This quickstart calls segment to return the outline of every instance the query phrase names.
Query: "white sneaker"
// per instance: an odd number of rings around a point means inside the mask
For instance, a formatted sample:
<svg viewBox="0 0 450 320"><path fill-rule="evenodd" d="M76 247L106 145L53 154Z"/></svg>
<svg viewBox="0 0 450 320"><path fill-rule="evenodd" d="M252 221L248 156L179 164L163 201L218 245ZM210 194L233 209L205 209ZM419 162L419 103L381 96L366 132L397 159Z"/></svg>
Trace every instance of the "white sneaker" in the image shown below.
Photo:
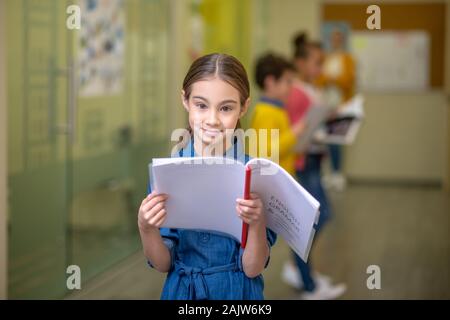
<svg viewBox="0 0 450 320"><path fill-rule="evenodd" d="M322 281L323 282L331 283L332 281L331 277L328 276L320 273L316 271L313 276L314 280L314 281L318 282Z"/></svg>
<svg viewBox="0 0 450 320"><path fill-rule="evenodd" d="M334 285L323 277L319 277L316 282L316 287L314 291L310 292L303 292L300 296L301 299L306 300L330 300L335 299L339 297L346 291L347 287L345 284L340 284Z"/></svg>
<svg viewBox="0 0 450 320"><path fill-rule="evenodd" d="M299 290L303 288L303 283L300 276L299 272L296 266L295 266L290 262L286 262L283 267L281 275L282 280L287 284L294 288Z"/></svg>
<svg viewBox="0 0 450 320"><path fill-rule="evenodd" d="M345 190L347 183L346 179L344 175L340 173L333 173L323 177L322 182L326 189L334 190L340 192Z"/></svg>
<svg viewBox="0 0 450 320"><path fill-rule="evenodd" d="M300 275L298 268L294 264L290 262L286 262L283 267L281 276L283 281L290 286L294 288L299 290L303 289L303 282ZM332 280L329 276L320 273L316 271L313 276L315 282L326 282L330 284Z"/></svg>
<svg viewBox="0 0 450 320"><path fill-rule="evenodd" d="M346 179L344 175L340 173L336 173L332 175L332 185L333 185L335 190L340 192L345 190L347 183Z"/></svg>

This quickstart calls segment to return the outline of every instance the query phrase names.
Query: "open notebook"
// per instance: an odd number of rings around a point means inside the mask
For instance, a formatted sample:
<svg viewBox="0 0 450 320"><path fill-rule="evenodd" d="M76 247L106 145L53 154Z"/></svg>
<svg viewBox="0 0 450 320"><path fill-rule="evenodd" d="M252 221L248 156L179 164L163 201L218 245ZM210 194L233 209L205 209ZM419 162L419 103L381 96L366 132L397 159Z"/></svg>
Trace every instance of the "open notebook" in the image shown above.
<svg viewBox="0 0 450 320"><path fill-rule="evenodd" d="M313 143L330 144L349 145L353 143L358 133L364 117L364 111L363 109L364 99L362 95L358 94L348 101L337 108L327 105L313 105L307 112L305 121L306 125L305 132L299 138L295 147L296 151L301 153L307 151L309 146ZM332 119L328 118L333 115Z"/></svg>
<svg viewBox="0 0 450 320"><path fill-rule="evenodd" d="M323 143L334 144L349 145L353 143L362 123L364 116L363 103L364 105L364 98L358 94L343 105L339 107L339 110L334 118L326 121L326 136Z"/></svg>
<svg viewBox="0 0 450 320"><path fill-rule="evenodd" d="M231 159L210 157L196 158L164 158L154 159L149 166L152 187L159 193L167 193L169 197L166 203L167 217L163 226L169 228L199 229L227 234L241 242L243 223L236 213L236 198L243 198L246 168L244 164ZM282 237L301 258L306 262L309 253L319 215L319 203L279 165L268 159L251 159L247 164L251 169L251 178L250 191L258 193L262 199L266 213L267 227Z"/></svg>

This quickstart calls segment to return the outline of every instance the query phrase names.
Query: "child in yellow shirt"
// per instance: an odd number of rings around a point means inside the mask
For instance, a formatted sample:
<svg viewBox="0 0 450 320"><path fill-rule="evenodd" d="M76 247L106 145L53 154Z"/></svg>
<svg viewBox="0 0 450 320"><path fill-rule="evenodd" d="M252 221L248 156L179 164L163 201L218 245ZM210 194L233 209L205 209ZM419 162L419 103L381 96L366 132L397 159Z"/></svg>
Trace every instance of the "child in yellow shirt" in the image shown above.
<svg viewBox="0 0 450 320"><path fill-rule="evenodd" d="M260 131L267 130L267 144L261 145L258 140L257 154L250 154L256 157L267 157L274 161L278 152L279 163L285 170L294 175L295 171L294 163L296 155L294 150L297 138L303 131L304 125L303 120L291 125L286 111L284 105L290 93L295 74L293 65L282 57L274 54L269 53L259 58L256 64L256 72L255 77L257 85L262 91L261 98L255 107L253 117L251 123L251 127L257 130L258 139L261 138ZM277 141L271 141L271 130L279 130Z"/></svg>

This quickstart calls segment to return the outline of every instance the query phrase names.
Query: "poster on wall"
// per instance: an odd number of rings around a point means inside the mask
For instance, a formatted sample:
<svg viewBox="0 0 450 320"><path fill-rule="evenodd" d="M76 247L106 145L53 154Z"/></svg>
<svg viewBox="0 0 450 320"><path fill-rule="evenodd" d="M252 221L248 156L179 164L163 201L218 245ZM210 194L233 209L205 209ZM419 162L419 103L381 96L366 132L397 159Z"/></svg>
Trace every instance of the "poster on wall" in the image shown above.
<svg viewBox="0 0 450 320"><path fill-rule="evenodd" d="M83 97L89 97L121 94L123 89L125 49L124 36L125 21L124 0L82 0L79 2L82 14L81 17L81 28L77 38L79 81L79 94Z"/></svg>
<svg viewBox="0 0 450 320"><path fill-rule="evenodd" d="M335 31L342 33L343 43L343 48L346 52L349 48L349 39L351 32L351 28L348 23L339 21L333 22L326 22L322 24L321 29L321 37L323 40L323 45L324 49L327 53L332 51L332 36Z"/></svg>
<svg viewBox="0 0 450 320"><path fill-rule="evenodd" d="M423 90L427 89L429 85L429 37L427 33L423 31L398 31L368 32L352 32L350 41L351 51L357 63L357 85L360 90L371 91L385 91Z"/></svg>

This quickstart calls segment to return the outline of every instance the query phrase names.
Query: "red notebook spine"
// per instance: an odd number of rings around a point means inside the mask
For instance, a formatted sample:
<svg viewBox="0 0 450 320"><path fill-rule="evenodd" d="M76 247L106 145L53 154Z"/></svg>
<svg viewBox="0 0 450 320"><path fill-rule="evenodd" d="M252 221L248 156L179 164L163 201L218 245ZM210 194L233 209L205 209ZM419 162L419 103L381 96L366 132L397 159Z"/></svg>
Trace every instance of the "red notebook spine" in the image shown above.
<svg viewBox="0 0 450 320"><path fill-rule="evenodd" d="M248 166L246 166L245 178L244 193L244 199L250 199L250 195L251 175L251 168ZM244 222L243 221L241 240L241 247L244 248L246 247L248 231L248 224Z"/></svg>

